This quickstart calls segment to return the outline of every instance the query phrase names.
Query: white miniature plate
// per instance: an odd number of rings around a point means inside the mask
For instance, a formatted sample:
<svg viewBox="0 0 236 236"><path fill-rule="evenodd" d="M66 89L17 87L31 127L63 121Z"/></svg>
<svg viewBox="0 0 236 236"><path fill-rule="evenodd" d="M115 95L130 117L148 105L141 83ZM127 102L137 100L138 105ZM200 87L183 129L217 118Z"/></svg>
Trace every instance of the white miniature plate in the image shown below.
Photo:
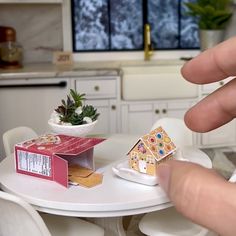
<svg viewBox="0 0 236 236"><path fill-rule="evenodd" d="M121 161L117 163L112 167L112 171L118 176L127 180L139 183L146 185L156 185L158 184L158 180L157 176L152 176L142 173L139 172L130 168L129 165L128 161L128 157L126 157L121 160ZM207 168L212 168L212 163L210 159L205 153L198 149L193 147L183 147L182 149L178 150L174 156L175 159L183 161L188 161L199 164Z"/></svg>

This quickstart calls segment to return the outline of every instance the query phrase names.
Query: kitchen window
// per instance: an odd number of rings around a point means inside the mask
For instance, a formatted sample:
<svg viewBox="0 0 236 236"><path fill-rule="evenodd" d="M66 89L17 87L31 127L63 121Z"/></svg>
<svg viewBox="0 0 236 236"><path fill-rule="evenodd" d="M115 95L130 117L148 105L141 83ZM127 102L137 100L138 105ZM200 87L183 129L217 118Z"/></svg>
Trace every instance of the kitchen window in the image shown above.
<svg viewBox="0 0 236 236"><path fill-rule="evenodd" d="M117 51L136 51L143 50L144 41L143 33L144 25L147 21L151 27L151 38L154 50L193 49L199 49L198 26L196 20L186 14L186 7L183 2L192 2L196 0L89 0L72 0L72 23L73 45L73 52L80 52Z"/></svg>

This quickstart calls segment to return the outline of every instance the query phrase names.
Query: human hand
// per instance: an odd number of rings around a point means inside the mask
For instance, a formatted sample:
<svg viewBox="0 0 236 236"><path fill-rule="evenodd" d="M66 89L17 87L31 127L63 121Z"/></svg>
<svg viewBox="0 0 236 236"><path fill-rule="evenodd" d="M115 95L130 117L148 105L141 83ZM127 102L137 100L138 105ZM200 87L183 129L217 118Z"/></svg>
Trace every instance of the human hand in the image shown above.
<svg viewBox="0 0 236 236"><path fill-rule="evenodd" d="M236 185L228 182L219 175L214 170L210 170L193 163L176 161L168 161L158 166L158 175L160 184L166 192L178 211L195 222L210 229L223 236L236 236L236 227L235 223L236 215ZM185 122L188 127L194 131L199 132L206 132L214 129L232 120L236 115L236 101L235 97L236 85L236 79L233 80L216 91L201 101L187 112L185 116ZM228 40L202 53L198 56L184 65L182 69L183 76L189 81L199 84L209 83L218 81L230 76L236 75L236 62L234 58L236 58L236 37Z"/></svg>
<svg viewBox="0 0 236 236"><path fill-rule="evenodd" d="M230 121L236 117L236 103L235 99L236 81L234 78L232 81L211 94L189 110L185 116L185 122L188 127L194 131L200 132L204 132L212 130ZM197 57L185 64L182 69L183 76L189 81L198 84L205 84L222 80L227 77L236 75L236 63L234 59L236 56L236 36L222 43L215 47L204 52Z"/></svg>

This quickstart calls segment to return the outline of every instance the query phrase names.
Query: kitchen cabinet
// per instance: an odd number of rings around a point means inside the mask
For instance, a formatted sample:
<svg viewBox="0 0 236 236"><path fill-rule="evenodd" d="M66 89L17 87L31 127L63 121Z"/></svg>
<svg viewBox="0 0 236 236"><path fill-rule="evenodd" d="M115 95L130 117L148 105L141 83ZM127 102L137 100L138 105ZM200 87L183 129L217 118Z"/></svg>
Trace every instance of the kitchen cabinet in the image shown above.
<svg viewBox="0 0 236 236"><path fill-rule="evenodd" d="M108 134L117 133L118 131L118 122L117 115L118 110L117 107L117 101L114 99L107 99L93 100L89 100L89 99L84 103L86 104L93 105L97 110L100 115L99 116L98 121L92 132L89 134Z"/></svg>
<svg viewBox="0 0 236 236"><path fill-rule="evenodd" d="M71 87L71 83L70 79L60 78L37 78L15 79L9 79L0 80L0 105L1 109L0 116L0 132L1 138L5 131L14 128L18 126L27 126L33 128L38 134L42 134L49 131L48 122L50 116L53 111L60 103L62 98L65 98L69 91ZM1 140L0 145L0 161L5 155L3 148L3 144Z"/></svg>
<svg viewBox="0 0 236 236"><path fill-rule="evenodd" d="M232 121L212 131L205 133L200 134L196 134L196 141L197 146L202 147L218 147L231 146L235 146L236 142L236 120L232 120ZM200 93L199 98L202 99L217 89L218 89L223 86L231 80L233 79L233 77L229 77L224 80L217 82L200 86Z"/></svg>
<svg viewBox="0 0 236 236"><path fill-rule="evenodd" d="M234 78L235 77L229 77L225 79L217 82L215 82L208 84L201 85L199 88L200 89L200 93L199 93L201 98L202 98L207 95L218 89L223 86Z"/></svg>
<svg viewBox="0 0 236 236"><path fill-rule="evenodd" d="M168 117L183 118L185 113L189 107L191 107L194 101L190 99L183 100L171 100L149 101L140 101L124 102L121 106L121 132L125 133L136 134L144 134L148 132L157 119L164 117Z"/></svg>
<svg viewBox="0 0 236 236"><path fill-rule="evenodd" d="M209 132L202 134L198 134L199 136L198 140L199 144L198 146L203 147L214 147L231 146L235 146L236 142L236 123L235 121L231 121L231 122L219 128Z"/></svg>
<svg viewBox="0 0 236 236"><path fill-rule="evenodd" d="M96 76L98 77L82 77L75 79L75 88L77 92L86 94L86 99L85 104L93 105L97 110L100 115L98 119L98 123L96 125L94 129L90 134L110 134L119 132L119 124L120 120L118 119L119 115L120 89L120 78L117 76L100 76L102 77Z"/></svg>

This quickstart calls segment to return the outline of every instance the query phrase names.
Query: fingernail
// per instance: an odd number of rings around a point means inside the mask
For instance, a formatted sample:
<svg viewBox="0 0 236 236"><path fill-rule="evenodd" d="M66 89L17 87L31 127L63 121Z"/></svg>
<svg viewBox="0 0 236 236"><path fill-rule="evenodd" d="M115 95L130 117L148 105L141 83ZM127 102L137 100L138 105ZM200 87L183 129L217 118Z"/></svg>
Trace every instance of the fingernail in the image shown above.
<svg viewBox="0 0 236 236"><path fill-rule="evenodd" d="M157 174L160 186L164 189L164 191L168 193L169 188L170 174L171 173L170 170L170 166L167 164L161 164L158 166L157 173Z"/></svg>

